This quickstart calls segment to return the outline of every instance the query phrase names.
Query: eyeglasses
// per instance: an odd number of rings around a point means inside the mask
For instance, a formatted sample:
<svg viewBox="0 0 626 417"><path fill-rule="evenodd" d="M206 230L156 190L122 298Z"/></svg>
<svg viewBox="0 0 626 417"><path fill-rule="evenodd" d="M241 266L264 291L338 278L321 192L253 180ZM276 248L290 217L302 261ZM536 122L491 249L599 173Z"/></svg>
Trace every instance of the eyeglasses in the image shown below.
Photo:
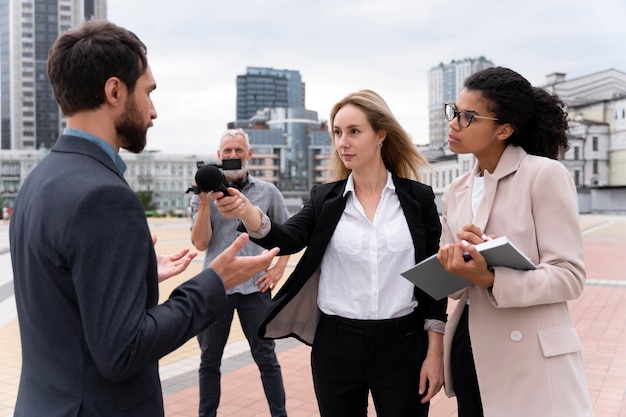
<svg viewBox="0 0 626 417"><path fill-rule="evenodd" d="M448 121L453 121L456 117L460 128L468 128L474 119L474 118L491 120L498 121L497 118L490 117L477 115L466 111L458 111L454 105L446 103L444 108L445 110L445 116Z"/></svg>

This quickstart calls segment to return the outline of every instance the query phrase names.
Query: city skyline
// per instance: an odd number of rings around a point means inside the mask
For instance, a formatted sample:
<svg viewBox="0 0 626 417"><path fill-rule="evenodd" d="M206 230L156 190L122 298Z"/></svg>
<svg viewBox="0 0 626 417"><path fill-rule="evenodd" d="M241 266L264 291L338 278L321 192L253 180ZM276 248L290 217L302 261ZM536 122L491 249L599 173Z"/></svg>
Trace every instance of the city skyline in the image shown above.
<svg viewBox="0 0 626 417"><path fill-rule="evenodd" d="M210 3L180 0L173 11L170 2L139 0L130 1L108 0L108 19L134 31L148 45L148 55L158 86L153 96L159 116L148 135L148 149L166 152L204 153L217 149L217 140L228 122L236 119L236 76L245 73L247 66L269 67L299 71L306 86L306 107L325 121L333 104L347 93L363 88L372 88L384 97L401 123L419 145L428 141L427 72L434 66L456 60L483 56L498 65L507 66L519 72L535 85L544 85L549 73L564 72L571 79L612 68L626 72L626 56L620 53L626 34L626 4L618 0L602 0L574 5L562 0L547 2L532 0L514 5L494 0L479 0L472 2L415 2L408 0L394 0L384 3L372 1L348 1L337 4L324 0L311 4L270 0L261 5L247 1Z"/></svg>

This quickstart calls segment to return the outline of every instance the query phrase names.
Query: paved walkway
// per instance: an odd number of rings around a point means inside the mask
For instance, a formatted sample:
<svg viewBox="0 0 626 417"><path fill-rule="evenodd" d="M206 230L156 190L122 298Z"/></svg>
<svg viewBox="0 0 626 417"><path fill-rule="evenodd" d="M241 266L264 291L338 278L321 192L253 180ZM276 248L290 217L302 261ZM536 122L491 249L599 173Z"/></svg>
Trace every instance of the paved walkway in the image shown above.
<svg viewBox="0 0 626 417"><path fill-rule="evenodd" d="M626 216L610 215L582 215L581 222L585 243L585 252L588 278L586 289L580 298L570 303L573 319L582 339L590 394L596 417L626 417L626 302L626 277L623 271L626 267ZM256 417L268 417L269 413L260 381L258 369L251 359L247 343L235 318L223 361L222 394L219 416ZM0 417L10 417L13 411L21 363L19 333L15 312L8 239L8 226L0 223ZM165 413L167 417L197 417L198 397L197 372L199 353L197 341L193 339L160 361L165 400ZM292 339L277 342L277 349L284 376L287 398L287 407L290 417L319 417L312 386L309 362L310 348ZM158 235L157 250L161 253L173 253L190 245L188 219L150 219L152 231ZM442 391L431 402L430 417L453 417L457 416L455 400L446 398ZM176 285L193 275L203 267L200 254L186 272L161 284L161 295L164 299ZM289 272L299 257L295 255L290 261ZM369 416L375 416L374 407L370 405Z"/></svg>

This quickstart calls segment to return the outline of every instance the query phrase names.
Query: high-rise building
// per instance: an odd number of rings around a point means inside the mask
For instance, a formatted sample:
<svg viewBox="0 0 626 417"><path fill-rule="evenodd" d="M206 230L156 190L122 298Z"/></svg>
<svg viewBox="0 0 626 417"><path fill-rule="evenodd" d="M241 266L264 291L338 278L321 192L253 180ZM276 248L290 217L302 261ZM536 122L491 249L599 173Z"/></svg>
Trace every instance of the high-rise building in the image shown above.
<svg viewBox="0 0 626 417"><path fill-rule="evenodd" d="M267 108L305 108L305 85L302 81L299 71L287 70L279 70L271 68L247 67L245 74L237 76L236 85L237 89L236 112L237 123L243 123L255 115L257 111Z"/></svg>
<svg viewBox="0 0 626 417"><path fill-rule="evenodd" d="M461 89L466 78L470 75L483 69L495 66L492 62L483 57L473 59L468 58L446 64L441 63L428 71L429 127L429 137L430 147L434 149L442 149L447 145L446 141L447 133L447 122L444 118L444 103L453 103Z"/></svg>
<svg viewBox="0 0 626 417"><path fill-rule="evenodd" d="M330 145L330 138L324 123L318 120L318 113L305 109L305 85L298 70L278 70L271 68L247 67L246 74L237 76L236 122L230 123L229 127L242 127L247 129L254 152L273 158L265 158L260 165L266 167L267 161L274 160L278 161L279 169L272 173L263 167L267 180L275 182L281 191L307 192L315 180L313 167L309 164L312 160L309 153L315 135L325 138Z"/></svg>
<svg viewBox="0 0 626 417"><path fill-rule="evenodd" d="M106 18L106 0L0 0L0 58L1 130L0 149L21 149L28 150L52 147L65 123L63 116L55 100L46 73L46 63L50 47L59 34L79 25L87 18Z"/></svg>

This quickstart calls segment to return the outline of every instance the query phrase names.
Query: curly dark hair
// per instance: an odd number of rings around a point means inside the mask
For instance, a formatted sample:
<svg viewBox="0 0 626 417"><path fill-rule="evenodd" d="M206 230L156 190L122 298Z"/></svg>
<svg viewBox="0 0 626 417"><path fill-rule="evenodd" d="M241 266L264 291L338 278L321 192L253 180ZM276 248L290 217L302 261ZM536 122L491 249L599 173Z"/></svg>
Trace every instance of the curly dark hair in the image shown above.
<svg viewBox="0 0 626 417"><path fill-rule="evenodd" d="M118 77L126 86L129 92L133 91L139 77L144 74L147 68L146 47L135 34L126 29L105 20L88 20L79 28L66 32L59 36L52 46L48 56L47 67L48 78L53 88L55 97L64 114L70 116L80 111L95 109L104 103L104 86L109 78Z"/></svg>
<svg viewBox="0 0 626 417"><path fill-rule="evenodd" d="M491 67L473 74L467 78L464 85L466 89L480 92L488 101L488 110L495 114L500 124L510 123L514 128L514 133L507 139L507 143L522 147L527 153L555 159L569 149L567 134L568 126L567 113L564 109L564 104L558 96L552 94L541 88L533 87L526 79L516 72L510 69L502 67Z"/></svg>

